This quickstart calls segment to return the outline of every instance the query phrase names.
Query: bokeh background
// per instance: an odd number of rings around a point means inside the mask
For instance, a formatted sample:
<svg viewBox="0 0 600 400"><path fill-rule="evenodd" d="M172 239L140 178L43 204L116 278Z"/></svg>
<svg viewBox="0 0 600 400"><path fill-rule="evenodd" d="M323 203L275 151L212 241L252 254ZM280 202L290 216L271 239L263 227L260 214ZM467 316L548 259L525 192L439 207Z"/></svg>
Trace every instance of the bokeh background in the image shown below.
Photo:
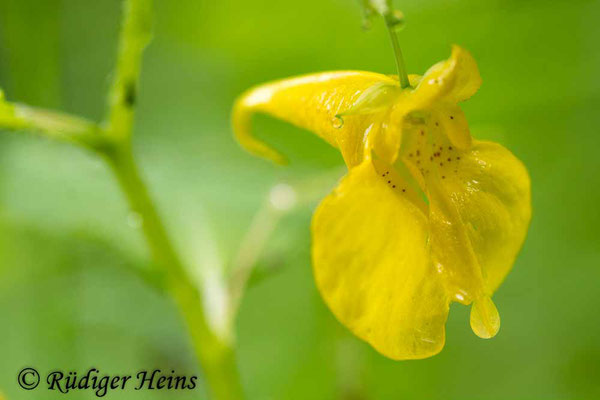
<svg viewBox="0 0 600 400"><path fill-rule="evenodd" d="M484 83L479 93L463 105L475 137L496 140L511 149L528 167L533 181L533 218L527 241L511 273L494 298L503 320L499 335L494 340L478 340L468 325L468 308L453 304L448 322L446 348L428 360L404 362L389 361L347 333L325 308L312 280L309 255L309 220L317 200L296 209L282 220L258 263L263 273L248 290L237 324L239 367L249 399L600 399L600 102L599 1L577 0L405 0L396 4L406 14L407 26L400 36L409 71L422 74L430 65L447 57L454 42L470 50L478 61ZM292 165L282 169L245 154L233 140L228 117L234 97L249 86L272 79L322 70L357 69L394 73L394 60L382 23L376 20L371 31L362 31L359 2L338 0L277 1L273 0L156 0L155 36L145 56L135 134L135 149L153 194L189 264L199 269L207 263L229 264L254 215L274 183L296 179L330 187L332 173L343 164L339 154L311 134L266 117L257 119L256 130L290 156ZM174 305L146 285L126 267L147 264L149 259L139 232L130 226L126 204L105 166L79 149L24 134L0 132L0 390L9 399L57 399L56 394L43 390L25 392L16 385L17 370L33 365L43 373L55 369L84 371L92 366L114 374L130 374L140 369L169 368L188 374L199 373ZM115 57L121 8L120 0L0 0L0 85L10 100L63 110L99 120L104 112L104 99ZM111 392L114 399L191 399L190 392ZM93 392L74 392L69 399L94 399Z"/></svg>

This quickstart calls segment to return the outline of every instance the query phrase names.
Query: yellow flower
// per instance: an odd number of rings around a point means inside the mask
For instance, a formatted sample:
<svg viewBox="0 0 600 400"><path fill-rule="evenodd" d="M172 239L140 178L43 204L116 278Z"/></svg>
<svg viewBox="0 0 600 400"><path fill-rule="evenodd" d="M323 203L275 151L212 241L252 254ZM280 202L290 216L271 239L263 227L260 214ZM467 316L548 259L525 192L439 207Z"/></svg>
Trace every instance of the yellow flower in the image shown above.
<svg viewBox="0 0 600 400"><path fill-rule="evenodd" d="M454 46L450 58L433 66L422 76L410 75L411 88L400 89L396 78L371 72L349 71L319 73L270 83L250 89L238 99L234 107L233 124L237 139L248 151L279 163L286 162L280 154L251 135L250 120L253 113L265 113L310 130L340 150L349 171L337 187L318 207L312 220L312 256L315 280L322 296L339 321L381 353L393 359L416 359L432 356L442 349L445 339L445 327L450 301L472 306L470 322L474 333L483 338L493 337L499 329L500 319L491 297L511 268L526 235L531 215L529 176L523 164L505 148L496 143L472 140L465 116L457 104L473 95L479 88L481 80L475 61L465 49Z"/></svg>

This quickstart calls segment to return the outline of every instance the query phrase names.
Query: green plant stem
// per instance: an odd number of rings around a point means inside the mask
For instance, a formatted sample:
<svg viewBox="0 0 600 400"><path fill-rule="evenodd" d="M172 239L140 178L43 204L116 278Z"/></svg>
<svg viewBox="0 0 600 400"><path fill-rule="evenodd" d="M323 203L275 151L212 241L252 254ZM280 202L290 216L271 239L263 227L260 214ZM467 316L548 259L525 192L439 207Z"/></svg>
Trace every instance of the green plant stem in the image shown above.
<svg viewBox="0 0 600 400"><path fill-rule="evenodd" d="M142 230L155 260L167 270L167 287L179 308L188 328L196 354L201 363L209 389L215 398L221 400L243 399L243 395L235 359L235 351L231 344L216 335L209 326L204 312L202 296L192 283L168 236L164 226L141 178L129 145L116 146L115 151L107 153L109 162L122 190L126 196L132 211L140 215L142 223Z"/></svg>
<svg viewBox="0 0 600 400"><path fill-rule="evenodd" d="M139 172L131 151L131 139L138 94L138 85L143 58L143 51L151 39L152 25L152 0L125 0L123 18L119 42L119 49L115 72L108 98L108 111L105 121L105 136L111 139L115 146L104 151L133 212L139 214L142 222L142 230L153 257L159 266L163 268L166 276L166 286L176 303L188 328L193 347L203 370L206 382L212 395L219 400L235 400L244 398L237 369L233 344L227 339L218 335L212 330L205 312L202 293L188 274L169 237Z"/></svg>
<svg viewBox="0 0 600 400"><path fill-rule="evenodd" d="M108 112L105 119L106 131L108 135L118 140L131 136L135 108L138 96L138 86L144 51L152 36L152 0L127 0L124 2L123 19L120 35L118 55L113 79L108 96Z"/></svg>
<svg viewBox="0 0 600 400"><path fill-rule="evenodd" d="M52 139L68 142L90 148L95 148L102 147L106 141L101 135L100 129L95 123L80 117L56 111L33 107L24 104L4 102L0 97L0 129L19 131L30 131Z"/></svg>
<svg viewBox="0 0 600 400"><path fill-rule="evenodd" d="M396 31L393 26L392 15L388 13L384 17L392 45L394 51L396 64L401 88L406 88L410 87L410 83L408 77L402 52L400 46Z"/></svg>
<svg viewBox="0 0 600 400"><path fill-rule="evenodd" d="M0 90L0 128L12 130L33 130L47 137L71 142L91 150L105 158L111 167L127 200L132 211L138 214L142 222L142 230L154 259L164 277L166 290L170 293L178 307L189 331L192 344L203 371L208 388L214 398L220 400L238 400L244 398L236 364L235 351L229 333L219 335L212 328L205 312L202 292L193 282L170 240L154 204L140 175L131 150L131 137L143 51L151 36L152 0L126 0L115 75L109 95L107 116L102 127L85 119L58 112L6 102Z"/></svg>
<svg viewBox="0 0 600 400"><path fill-rule="evenodd" d="M34 108L29 106L4 102L0 98L0 128L17 131L33 130L48 138L71 142L93 151L102 156L108 161L130 206L131 210L140 215L142 222L142 229L153 258L161 269L166 288L179 308L190 334L192 344L203 371L207 385L214 398L221 400L236 400L244 398L236 364L235 351L230 340L219 336L211 329L204 311L204 303L201 294L186 271L169 238L163 224L139 172L131 151L130 138L126 136L120 140L116 140L104 129L85 119L54 111Z"/></svg>

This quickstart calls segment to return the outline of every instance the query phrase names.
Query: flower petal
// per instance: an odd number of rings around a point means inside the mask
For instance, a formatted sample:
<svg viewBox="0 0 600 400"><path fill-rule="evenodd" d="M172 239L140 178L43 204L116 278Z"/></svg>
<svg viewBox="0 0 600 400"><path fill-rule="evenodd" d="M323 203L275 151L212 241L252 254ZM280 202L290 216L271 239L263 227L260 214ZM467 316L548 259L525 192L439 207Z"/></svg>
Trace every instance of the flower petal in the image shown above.
<svg viewBox="0 0 600 400"><path fill-rule="evenodd" d="M432 256L446 277L450 295L466 305L477 299L486 304L485 296L491 296L510 270L525 238L531 215L530 182L527 171L521 162L505 148L495 143L475 141L472 148L438 170L438 174L443 174L443 179L432 177L427 180L430 204L430 211Z"/></svg>
<svg viewBox="0 0 600 400"><path fill-rule="evenodd" d="M424 104L430 104L435 101L441 100L455 103L466 100L474 94L481 85L481 77L476 62L468 51L454 44L452 48L451 57L447 60L434 65L424 75L415 91L415 99Z"/></svg>
<svg viewBox="0 0 600 400"><path fill-rule="evenodd" d="M382 163L377 164L377 169L371 161L367 161L353 168L340 184L318 207L312 222L312 247L314 272L317 285L323 297L335 316L355 334L372 345L376 350L393 359L413 359L424 358L438 353L443 348L445 337L444 326L446 321L449 303L442 281L430 262L427 242L428 232L426 216L414 202L418 195L409 193L410 187L396 174L386 174L389 167Z"/></svg>
<svg viewBox="0 0 600 400"><path fill-rule="evenodd" d="M433 110L434 119L438 121L440 127L454 146L461 150L466 150L472 145L472 139L466 117L464 113L458 105L452 104L441 104Z"/></svg>
<svg viewBox="0 0 600 400"><path fill-rule="evenodd" d="M270 159L278 163L284 163L286 158L253 136L250 128L252 115L258 112L268 114L313 132L341 151L347 166L354 166L360 164L364 158L370 156L368 140L369 132L378 127L381 118L373 114L347 116L342 120L336 116L351 109L363 92L377 84L397 84L395 80L383 74L357 71L339 71L320 73L282 80L255 87L243 94L234 104L233 123L234 132L240 144L253 154Z"/></svg>

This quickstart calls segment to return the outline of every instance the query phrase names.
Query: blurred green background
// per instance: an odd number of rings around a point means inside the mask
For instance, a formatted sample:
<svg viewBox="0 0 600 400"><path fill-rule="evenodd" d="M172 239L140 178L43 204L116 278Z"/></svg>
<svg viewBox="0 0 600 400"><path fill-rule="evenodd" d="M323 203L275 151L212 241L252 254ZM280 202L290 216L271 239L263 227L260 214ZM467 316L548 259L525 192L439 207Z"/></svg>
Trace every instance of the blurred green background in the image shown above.
<svg viewBox="0 0 600 400"><path fill-rule="evenodd" d="M527 241L511 273L494 298L503 320L499 335L493 340L478 340L468 325L468 308L454 304L448 320L446 348L436 357L421 361L395 362L384 358L346 332L325 308L312 280L309 255L309 220L315 203L298 209L281 221L260 263L274 271L249 288L237 324L239 367L249 399L600 399L600 100L599 1L447 0L406 0L395 4L406 14L407 26L400 36L409 71L419 73L448 56L453 42L470 49L479 64L484 86L464 107L475 137L496 140L511 149L528 166L533 182L533 220ZM273 0L156 0L155 37L145 55L134 142L144 173L172 233L191 265L230 261L253 216L273 184L286 179L313 179L342 165L340 154L310 134L266 117L257 119L256 130L291 157L291 167L278 168L244 153L233 140L228 117L234 97L249 86L272 79L322 70L357 69L394 73L394 61L382 23L375 21L372 31L362 32L359 2L336 0L277 1ZM130 374L140 369L164 368L190 374L199 372L174 306L128 271L127 265L146 265L149 259L139 232L127 225L128 208L105 166L78 149L27 135L2 132L0 136L0 389L9 399L56 399L58 395L41 389L26 393L16 385L17 371L33 365L43 373L56 369L84 371L92 366L114 374ZM121 0L0 0L0 85L10 100L63 110L99 120L104 113L104 98L115 57L121 8ZM191 399L191 392L110 392L114 399ZM74 392L69 399L94 399L93 392Z"/></svg>

